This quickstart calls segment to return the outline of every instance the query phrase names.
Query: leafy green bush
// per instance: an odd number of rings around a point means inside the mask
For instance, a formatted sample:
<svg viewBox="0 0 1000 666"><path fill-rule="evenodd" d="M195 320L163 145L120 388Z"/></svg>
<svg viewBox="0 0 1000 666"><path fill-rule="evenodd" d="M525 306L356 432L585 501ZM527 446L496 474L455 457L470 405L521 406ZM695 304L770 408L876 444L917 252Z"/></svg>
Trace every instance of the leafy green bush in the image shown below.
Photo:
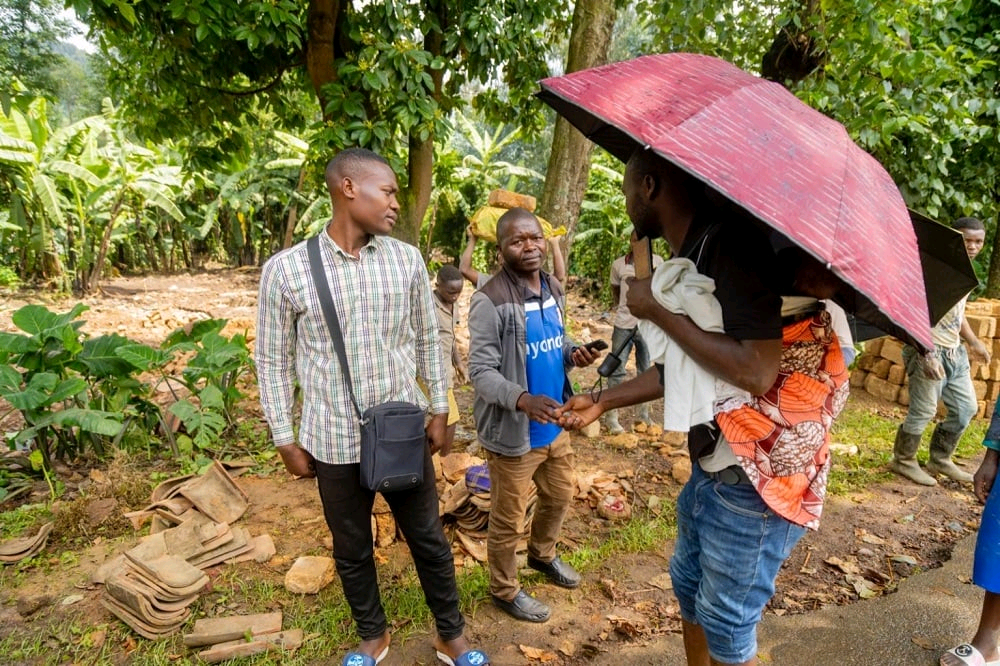
<svg viewBox="0 0 1000 666"><path fill-rule="evenodd" d="M80 330L85 322L76 320L88 307L79 303L68 312L57 314L40 305L28 305L15 312L11 320L23 333L0 332L0 394L24 419L26 426L9 441L9 446L26 449L33 446L40 455L44 469L50 469L52 459L71 457L90 451L100 456L132 430L151 431L162 419L158 406L150 400L151 388L135 376L142 369L129 361L129 357L142 357L156 351L115 334L87 338Z"/></svg>
<svg viewBox="0 0 1000 666"><path fill-rule="evenodd" d="M178 400L168 410L184 424L189 437L179 440L184 445L191 444L199 450L208 448L235 423L234 408L243 395L238 386L239 379L254 370L245 335L239 333L227 339L220 333L227 323L227 319L209 319L196 322L189 328L178 329L165 340L162 346L166 353L172 355L177 352L194 352L180 378L193 397Z"/></svg>

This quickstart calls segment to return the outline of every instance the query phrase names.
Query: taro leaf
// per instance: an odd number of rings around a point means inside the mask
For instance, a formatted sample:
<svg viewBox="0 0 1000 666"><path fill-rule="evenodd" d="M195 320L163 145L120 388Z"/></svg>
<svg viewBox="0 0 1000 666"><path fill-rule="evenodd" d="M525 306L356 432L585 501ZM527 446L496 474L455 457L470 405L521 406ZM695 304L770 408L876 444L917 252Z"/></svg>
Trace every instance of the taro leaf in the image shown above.
<svg viewBox="0 0 1000 666"><path fill-rule="evenodd" d="M228 321L227 319L207 319L203 320L199 320L187 326L177 329L167 336L161 346L167 348L178 344L201 340L207 333L219 333L225 326Z"/></svg>
<svg viewBox="0 0 1000 666"><path fill-rule="evenodd" d="M10 392L17 392L20 388L22 378L19 372L13 367L9 365L0 365L0 395L4 395Z"/></svg>
<svg viewBox="0 0 1000 666"><path fill-rule="evenodd" d="M103 378L117 376L128 376L133 370L132 365L118 354L116 350L131 343L128 339L117 334L110 334L86 340L83 345L83 349L78 358L87 368L92 377Z"/></svg>
<svg viewBox="0 0 1000 666"><path fill-rule="evenodd" d="M110 412L77 408L68 408L52 413L52 423L64 427L77 427L84 431L111 437L118 435L122 428L121 415Z"/></svg>
<svg viewBox="0 0 1000 666"><path fill-rule="evenodd" d="M68 313L57 314L40 305L28 305L21 308L12 315L12 321L19 329L33 335L40 336L68 324L90 307L78 302Z"/></svg>
<svg viewBox="0 0 1000 666"><path fill-rule="evenodd" d="M36 350L39 345L37 341L28 336L12 333L4 332L0 332L0 348L11 354L19 354Z"/></svg>
<svg viewBox="0 0 1000 666"><path fill-rule="evenodd" d="M24 390L4 391L1 395L15 408L22 411L29 411L37 409L49 403L49 397L59 381L57 375L50 373L38 373L33 376Z"/></svg>
<svg viewBox="0 0 1000 666"><path fill-rule="evenodd" d="M162 350L155 349L147 345L136 343L131 343L115 348L115 353L134 367L142 371L148 370L154 367L159 367L171 360L172 356L169 352Z"/></svg>
<svg viewBox="0 0 1000 666"><path fill-rule="evenodd" d="M55 386L48 398L48 404L54 404L63 401L86 390L88 385L82 378L76 377L63 379Z"/></svg>

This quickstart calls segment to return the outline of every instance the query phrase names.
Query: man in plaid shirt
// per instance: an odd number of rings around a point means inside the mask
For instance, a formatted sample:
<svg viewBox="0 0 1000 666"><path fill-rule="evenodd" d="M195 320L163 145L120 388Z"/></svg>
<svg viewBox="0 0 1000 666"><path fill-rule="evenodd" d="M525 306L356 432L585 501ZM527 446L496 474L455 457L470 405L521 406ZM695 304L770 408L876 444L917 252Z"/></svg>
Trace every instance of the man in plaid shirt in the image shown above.
<svg viewBox="0 0 1000 666"><path fill-rule="evenodd" d="M362 411L388 401L408 401L428 408L428 401L416 383L418 375L428 388L431 417L427 426L424 483L416 489L384 494L409 547L438 630L435 645L439 658L447 664L486 664L485 654L470 649L464 637L452 553L439 519L432 453L448 453L446 378L441 358L436 319L426 267L417 248L388 237L399 215L397 180L387 161L369 150L351 149L339 153L326 167L326 180L333 204L333 218L321 237L321 257L341 326L358 405ZM274 255L264 266L261 277L255 358L258 371L261 403L279 453L289 473L301 477L316 477L326 519L334 538L336 567L361 640L358 649L344 657L345 666L374 666L387 655L390 637L378 587L371 524L374 495L360 484L360 428L311 274L305 242ZM302 392L302 413L297 442L293 424L294 386L297 380Z"/></svg>

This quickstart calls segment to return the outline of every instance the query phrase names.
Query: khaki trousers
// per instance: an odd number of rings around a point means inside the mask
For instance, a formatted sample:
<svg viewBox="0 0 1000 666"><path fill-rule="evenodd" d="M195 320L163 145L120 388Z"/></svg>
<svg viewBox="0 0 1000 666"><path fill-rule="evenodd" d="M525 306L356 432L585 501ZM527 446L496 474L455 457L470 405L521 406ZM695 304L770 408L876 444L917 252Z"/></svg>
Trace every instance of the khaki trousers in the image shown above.
<svg viewBox="0 0 1000 666"><path fill-rule="evenodd" d="M498 598L511 601L521 589L517 579L516 547L523 533L529 488L533 480L537 488L538 497L528 541L528 554L546 563L556 557L556 546L563 521L573 497L574 489L574 456L568 433L562 432L550 445L533 449L521 456L509 457L487 452L491 488L490 492L491 504L488 532L488 553L491 593Z"/></svg>

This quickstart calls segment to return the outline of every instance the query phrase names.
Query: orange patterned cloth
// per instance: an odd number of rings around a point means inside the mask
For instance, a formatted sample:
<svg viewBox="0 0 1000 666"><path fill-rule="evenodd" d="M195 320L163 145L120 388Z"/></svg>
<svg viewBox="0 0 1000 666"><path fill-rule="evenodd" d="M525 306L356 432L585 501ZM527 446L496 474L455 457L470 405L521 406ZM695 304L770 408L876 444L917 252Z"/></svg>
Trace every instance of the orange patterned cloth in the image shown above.
<svg viewBox="0 0 1000 666"><path fill-rule="evenodd" d="M829 434L833 420L842 410L848 395L848 374L839 343L830 323L830 313L824 311L783 328L783 352L777 380L767 393L738 404L724 400L716 405L716 420L743 468L766 504L778 514L794 523L813 529L818 528L830 465Z"/></svg>

